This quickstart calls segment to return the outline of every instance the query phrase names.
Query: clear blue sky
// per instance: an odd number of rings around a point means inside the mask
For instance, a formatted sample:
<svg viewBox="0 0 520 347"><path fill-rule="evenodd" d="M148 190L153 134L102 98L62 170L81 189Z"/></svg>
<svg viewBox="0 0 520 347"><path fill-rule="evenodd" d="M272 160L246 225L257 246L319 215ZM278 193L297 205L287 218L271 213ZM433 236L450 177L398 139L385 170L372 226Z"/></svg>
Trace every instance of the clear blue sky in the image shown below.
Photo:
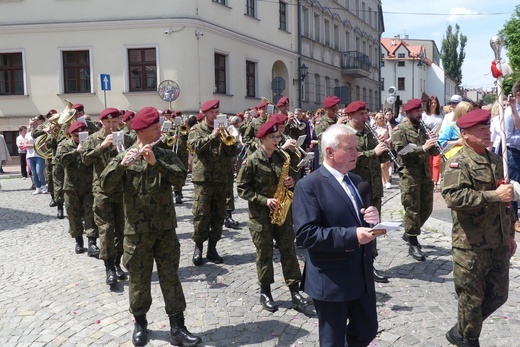
<svg viewBox="0 0 520 347"><path fill-rule="evenodd" d="M489 44L490 38L503 28L505 22L511 18L516 5L515 1L507 0L479 1L469 0L446 0L428 1L406 0L399 1L394 0L382 2L385 27L384 37L392 37L399 34L403 37L408 34L411 39L430 39L435 41L439 50L448 25L452 25L453 29L458 22L461 32L469 38L465 49L466 55L462 68L463 79L462 86L466 88L483 88L489 91L494 85L494 78L489 74L491 62L494 58L494 54ZM504 48L501 55L509 62Z"/></svg>

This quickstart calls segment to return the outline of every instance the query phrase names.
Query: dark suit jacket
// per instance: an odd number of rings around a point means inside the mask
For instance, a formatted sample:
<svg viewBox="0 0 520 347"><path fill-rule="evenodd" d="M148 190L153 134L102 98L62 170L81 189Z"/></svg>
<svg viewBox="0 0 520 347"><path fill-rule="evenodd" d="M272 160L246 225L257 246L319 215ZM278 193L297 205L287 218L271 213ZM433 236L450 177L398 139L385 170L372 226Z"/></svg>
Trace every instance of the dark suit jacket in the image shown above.
<svg viewBox="0 0 520 347"><path fill-rule="evenodd" d="M363 293L374 292L372 243L360 246L357 237L356 228L360 226L353 204L343 188L329 171L322 165L319 169L306 176L296 184L292 209L297 242L307 250L307 256L303 275L302 288L311 298L323 301L349 301L359 298ZM362 181L361 177L351 173L348 175L356 186ZM370 201L366 197L362 197L363 201Z"/></svg>

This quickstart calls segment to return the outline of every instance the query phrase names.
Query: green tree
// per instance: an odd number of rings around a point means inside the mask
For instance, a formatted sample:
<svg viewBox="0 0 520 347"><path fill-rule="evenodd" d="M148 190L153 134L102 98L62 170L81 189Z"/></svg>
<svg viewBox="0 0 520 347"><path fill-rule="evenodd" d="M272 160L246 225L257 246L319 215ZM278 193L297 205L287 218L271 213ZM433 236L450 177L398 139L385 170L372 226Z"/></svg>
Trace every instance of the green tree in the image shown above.
<svg viewBox="0 0 520 347"><path fill-rule="evenodd" d="M516 72L511 76L504 79L504 95L508 95L511 91L513 85L515 81L520 80L520 32L518 29L520 26L520 5L517 5L510 19L504 23L504 28L499 32L504 36L505 42L505 46L508 50L507 55L511 68Z"/></svg>
<svg viewBox="0 0 520 347"><path fill-rule="evenodd" d="M445 36L442 42L440 56L441 56L443 68L447 74L460 84L462 81L462 67L465 57L465 52L464 50L467 43L467 37L460 33L460 26L456 23L454 33L451 25L448 25Z"/></svg>

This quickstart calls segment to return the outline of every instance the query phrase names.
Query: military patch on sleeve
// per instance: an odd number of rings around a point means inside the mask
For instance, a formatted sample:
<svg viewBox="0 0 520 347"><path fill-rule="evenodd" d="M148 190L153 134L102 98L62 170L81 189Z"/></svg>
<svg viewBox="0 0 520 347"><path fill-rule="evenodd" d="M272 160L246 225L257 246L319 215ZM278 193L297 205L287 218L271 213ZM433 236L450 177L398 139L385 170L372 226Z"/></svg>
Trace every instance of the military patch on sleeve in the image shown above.
<svg viewBox="0 0 520 347"><path fill-rule="evenodd" d="M455 169L459 168L459 163L457 162L453 162L449 164L449 167L453 169Z"/></svg>

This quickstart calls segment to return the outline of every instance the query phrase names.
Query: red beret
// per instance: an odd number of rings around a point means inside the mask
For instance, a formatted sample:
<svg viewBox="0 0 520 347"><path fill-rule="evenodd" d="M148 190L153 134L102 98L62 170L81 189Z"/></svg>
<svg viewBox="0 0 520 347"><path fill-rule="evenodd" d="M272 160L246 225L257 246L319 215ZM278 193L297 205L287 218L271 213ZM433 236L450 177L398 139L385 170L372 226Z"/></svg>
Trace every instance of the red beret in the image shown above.
<svg viewBox="0 0 520 347"><path fill-rule="evenodd" d="M263 101L261 102L256 106L254 107L257 109L266 108L268 104L266 103L268 102Z"/></svg>
<svg viewBox="0 0 520 347"><path fill-rule="evenodd" d="M84 111L84 105L79 103L75 104L71 107L74 109L78 111L79 112Z"/></svg>
<svg viewBox="0 0 520 347"><path fill-rule="evenodd" d="M101 120L118 118L120 115L120 113L118 109L114 108L107 108L103 110L99 116L100 121Z"/></svg>
<svg viewBox="0 0 520 347"><path fill-rule="evenodd" d="M131 127L135 131L145 129L149 127L154 124L159 122L159 113L157 109L153 107L144 107L137 113L132 122Z"/></svg>
<svg viewBox="0 0 520 347"><path fill-rule="evenodd" d="M325 108L331 108L339 104L340 103L340 99L336 96L329 96L324 99L323 104Z"/></svg>
<svg viewBox="0 0 520 347"><path fill-rule="evenodd" d="M348 114L356 112L360 110L366 110L366 103L363 101L355 101L351 103L345 108L344 112Z"/></svg>
<svg viewBox="0 0 520 347"><path fill-rule="evenodd" d="M52 115L55 114L57 114L57 111L55 109L51 109L47 114L46 116L47 118Z"/></svg>
<svg viewBox="0 0 520 347"><path fill-rule="evenodd" d="M173 112L171 110L167 109L168 110L163 110L162 113L164 115L168 114L169 115L173 114Z"/></svg>
<svg viewBox="0 0 520 347"><path fill-rule="evenodd" d="M287 105L289 105L289 101L288 97L283 97L279 99L276 105L277 107L281 107Z"/></svg>
<svg viewBox="0 0 520 347"><path fill-rule="evenodd" d="M408 101L403 108L403 111L406 112L421 108L422 108L422 101L419 99L412 99Z"/></svg>
<svg viewBox="0 0 520 347"><path fill-rule="evenodd" d="M178 110L179 111L175 111L174 114L176 116L182 116L182 112Z"/></svg>
<svg viewBox="0 0 520 347"><path fill-rule="evenodd" d="M201 110L202 112L206 112L212 109L218 109L219 107L219 100L213 99L215 100L211 100L207 101L202 105Z"/></svg>
<svg viewBox="0 0 520 347"><path fill-rule="evenodd" d="M273 123L277 125L284 125L288 118L286 115L279 113L273 115L269 118L269 122Z"/></svg>
<svg viewBox="0 0 520 347"><path fill-rule="evenodd" d="M87 128L85 123L81 121L75 121L70 125L68 129L68 133L73 134L71 133L77 132L81 132L86 130Z"/></svg>
<svg viewBox="0 0 520 347"><path fill-rule="evenodd" d="M135 112L128 110L124 113L122 120L124 122L126 122L133 119L135 116Z"/></svg>
<svg viewBox="0 0 520 347"><path fill-rule="evenodd" d="M271 121L267 121L269 122L264 123L259 129L256 136L260 139L265 137L267 135L274 133L278 131L278 124L275 123Z"/></svg>
<svg viewBox="0 0 520 347"><path fill-rule="evenodd" d="M485 125L489 125L490 123L491 114L490 111L481 109L475 109L461 116L456 122L457 126L461 129L467 129L480 124Z"/></svg>
<svg viewBox="0 0 520 347"><path fill-rule="evenodd" d="M200 112L199 113L196 118L197 120L197 122L201 122L204 117L204 113L203 115L202 111Z"/></svg>

